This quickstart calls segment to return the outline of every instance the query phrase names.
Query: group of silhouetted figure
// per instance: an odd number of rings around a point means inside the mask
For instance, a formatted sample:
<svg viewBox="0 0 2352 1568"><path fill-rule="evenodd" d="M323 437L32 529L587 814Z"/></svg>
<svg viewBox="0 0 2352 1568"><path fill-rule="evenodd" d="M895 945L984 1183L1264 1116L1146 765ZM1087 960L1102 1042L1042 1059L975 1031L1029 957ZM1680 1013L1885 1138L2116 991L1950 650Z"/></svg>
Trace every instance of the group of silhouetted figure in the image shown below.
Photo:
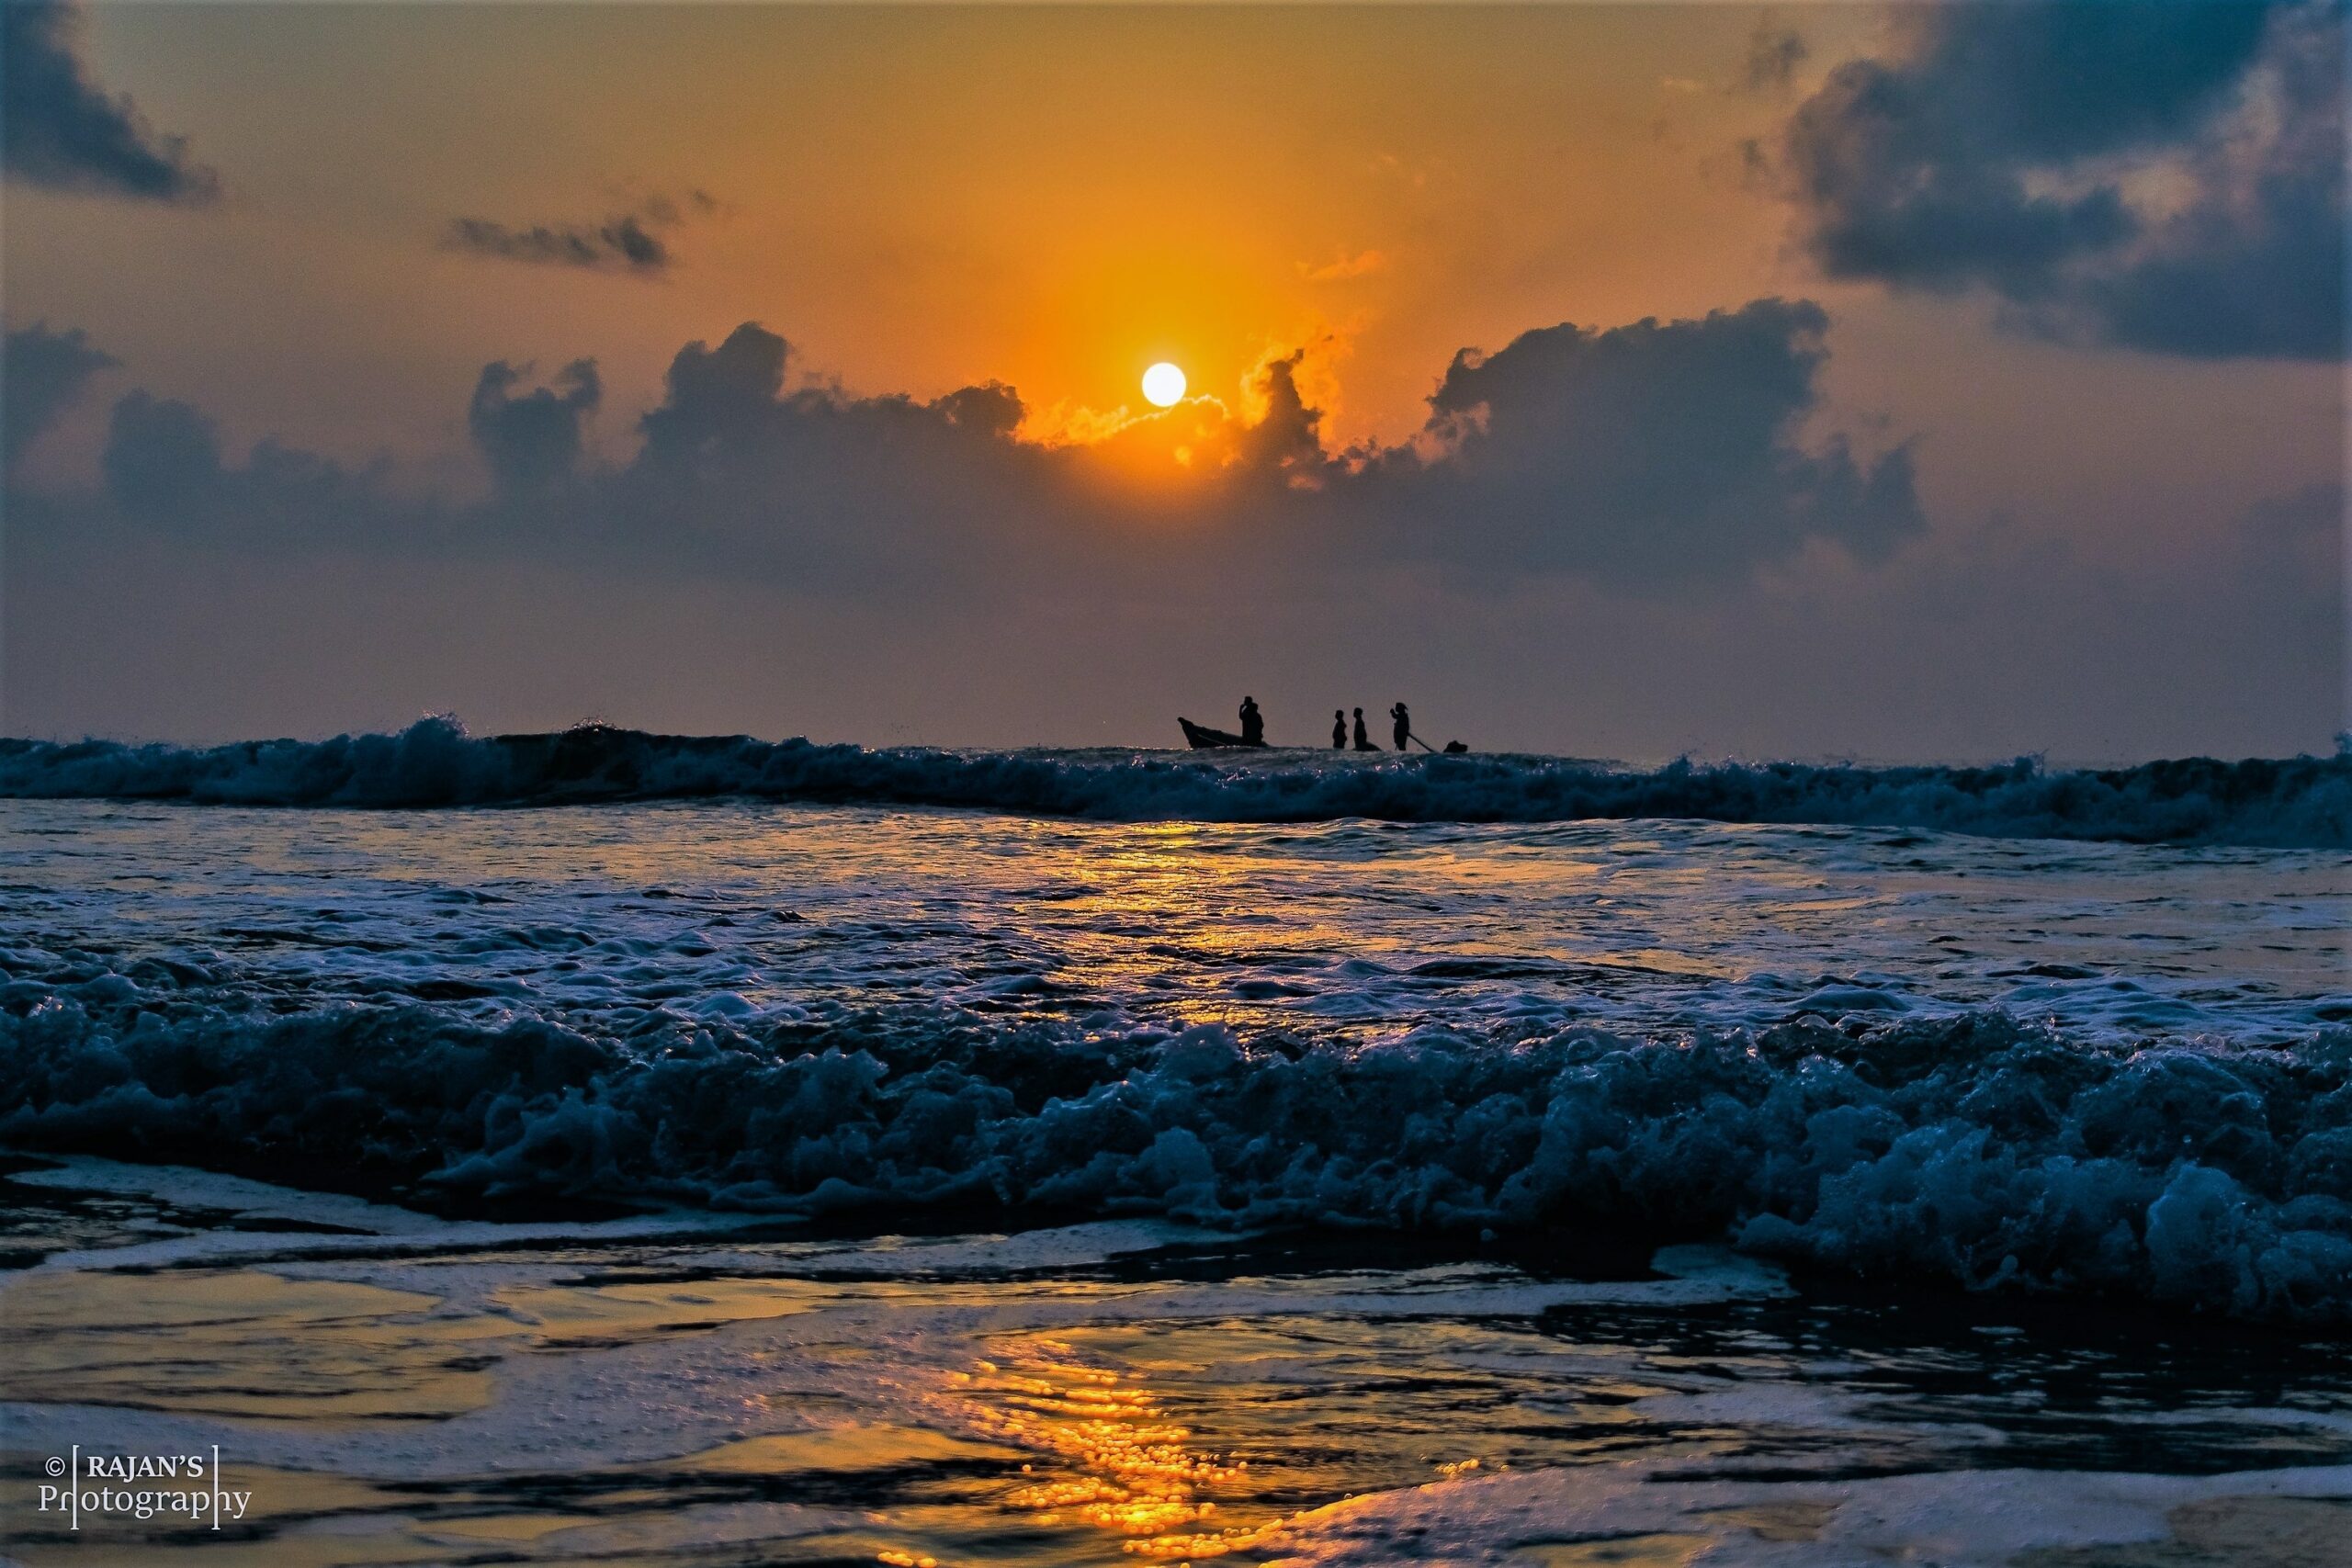
<svg viewBox="0 0 2352 1568"><path fill-rule="evenodd" d="M1357 751L1375 751L1381 749L1369 738L1363 709L1356 706L1352 711L1351 727L1344 711L1335 709L1331 746L1336 750L1352 749ZM1393 731L1396 750L1408 750L1413 739L1407 705L1400 702L1392 706Z"/></svg>
<svg viewBox="0 0 2352 1568"><path fill-rule="evenodd" d="M1351 726L1346 710L1335 710L1331 742L1333 749L1372 753L1383 750L1370 738L1363 707L1353 708ZM1248 746L1265 746L1265 721L1254 697L1245 696L1238 711L1241 743ZM1401 701L1394 704L1390 711L1395 749L1405 752L1415 743L1432 752L1439 750L1414 734L1407 705ZM1458 740L1449 742L1442 751L1453 754L1466 753L1468 748Z"/></svg>

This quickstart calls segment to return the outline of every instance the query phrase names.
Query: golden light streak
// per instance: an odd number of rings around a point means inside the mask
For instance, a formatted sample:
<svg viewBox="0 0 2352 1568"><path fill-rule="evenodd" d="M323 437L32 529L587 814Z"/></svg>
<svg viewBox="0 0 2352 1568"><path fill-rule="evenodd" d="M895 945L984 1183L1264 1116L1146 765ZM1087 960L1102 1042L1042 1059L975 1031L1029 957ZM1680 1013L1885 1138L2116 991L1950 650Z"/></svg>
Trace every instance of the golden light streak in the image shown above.
<svg viewBox="0 0 2352 1568"><path fill-rule="evenodd" d="M1074 1520L1122 1537L1122 1551L1143 1559L1190 1562L1251 1550L1271 1539L1293 1518L1286 1515L1227 1518L1223 1510L1237 1505L1248 1510L1249 1462L1219 1456L1197 1445L1193 1430L1170 1419L1154 1391L1123 1382L1121 1374L1079 1364L1065 1345L1046 1339L1035 1344L1042 1358L1031 1371L1013 1371L982 1360L968 1382L970 1417L989 1438L1048 1456L1044 1466L1022 1466L1031 1479L1003 1497L1005 1505L1035 1514L1041 1525Z"/></svg>

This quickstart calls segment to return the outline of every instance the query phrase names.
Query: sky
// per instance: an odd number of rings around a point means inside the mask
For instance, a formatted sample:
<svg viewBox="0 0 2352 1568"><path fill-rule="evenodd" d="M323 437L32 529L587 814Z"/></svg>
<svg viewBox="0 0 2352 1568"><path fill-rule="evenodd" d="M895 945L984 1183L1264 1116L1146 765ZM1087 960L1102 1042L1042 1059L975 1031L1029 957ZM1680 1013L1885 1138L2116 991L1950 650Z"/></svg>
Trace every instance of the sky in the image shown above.
<svg viewBox="0 0 2352 1568"><path fill-rule="evenodd" d="M1255 694L1275 741L1320 742L1333 708L1405 701L1440 740L1593 756L2109 761L2328 750L2346 726L2344 6L2335 0L1381 6L6 4L0 235L6 460L0 733L205 740L390 728L445 711L482 733L581 722L894 744L1162 745ZM1138 384L1155 361L1183 367L1192 397L1156 411Z"/></svg>

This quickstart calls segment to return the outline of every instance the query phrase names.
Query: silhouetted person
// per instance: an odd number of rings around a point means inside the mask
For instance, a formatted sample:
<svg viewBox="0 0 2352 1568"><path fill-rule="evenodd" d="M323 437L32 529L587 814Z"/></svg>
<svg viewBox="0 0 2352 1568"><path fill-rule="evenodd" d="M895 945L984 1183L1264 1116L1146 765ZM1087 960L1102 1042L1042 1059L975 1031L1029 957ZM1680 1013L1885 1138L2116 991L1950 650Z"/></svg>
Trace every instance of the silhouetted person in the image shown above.
<svg viewBox="0 0 2352 1568"><path fill-rule="evenodd" d="M1353 749L1359 752L1376 751L1378 748L1369 738L1362 707L1355 707L1353 711Z"/></svg>
<svg viewBox="0 0 2352 1568"><path fill-rule="evenodd" d="M1341 710L1335 710L1332 735L1332 748L1344 750L1348 743L1348 737L1345 712Z"/></svg>
<svg viewBox="0 0 2352 1568"><path fill-rule="evenodd" d="M1407 705L1400 701L1393 705L1391 715L1394 722L1393 732L1396 749L1401 751L1408 750L1412 733Z"/></svg>
<svg viewBox="0 0 2352 1568"><path fill-rule="evenodd" d="M1256 746L1264 744L1264 720L1253 696L1245 696L1239 710L1240 730L1242 744Z"/></svg>

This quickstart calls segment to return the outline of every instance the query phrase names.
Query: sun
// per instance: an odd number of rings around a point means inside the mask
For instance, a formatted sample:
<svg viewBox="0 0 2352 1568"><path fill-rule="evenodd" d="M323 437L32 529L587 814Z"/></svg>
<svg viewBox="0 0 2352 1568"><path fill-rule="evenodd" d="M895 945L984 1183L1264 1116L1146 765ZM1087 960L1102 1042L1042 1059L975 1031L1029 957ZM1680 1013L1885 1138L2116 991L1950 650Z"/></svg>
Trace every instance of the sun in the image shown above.
<svg viewBox="0 0 2352 1568"><path fill-rule="evenodd" d="M1144 395L1150 403L1160 408L1171 407L1184 398L1187 383L1183 371L1173 363L1162 362L1152 365L1144 374L1141 386Z"/></svg>

